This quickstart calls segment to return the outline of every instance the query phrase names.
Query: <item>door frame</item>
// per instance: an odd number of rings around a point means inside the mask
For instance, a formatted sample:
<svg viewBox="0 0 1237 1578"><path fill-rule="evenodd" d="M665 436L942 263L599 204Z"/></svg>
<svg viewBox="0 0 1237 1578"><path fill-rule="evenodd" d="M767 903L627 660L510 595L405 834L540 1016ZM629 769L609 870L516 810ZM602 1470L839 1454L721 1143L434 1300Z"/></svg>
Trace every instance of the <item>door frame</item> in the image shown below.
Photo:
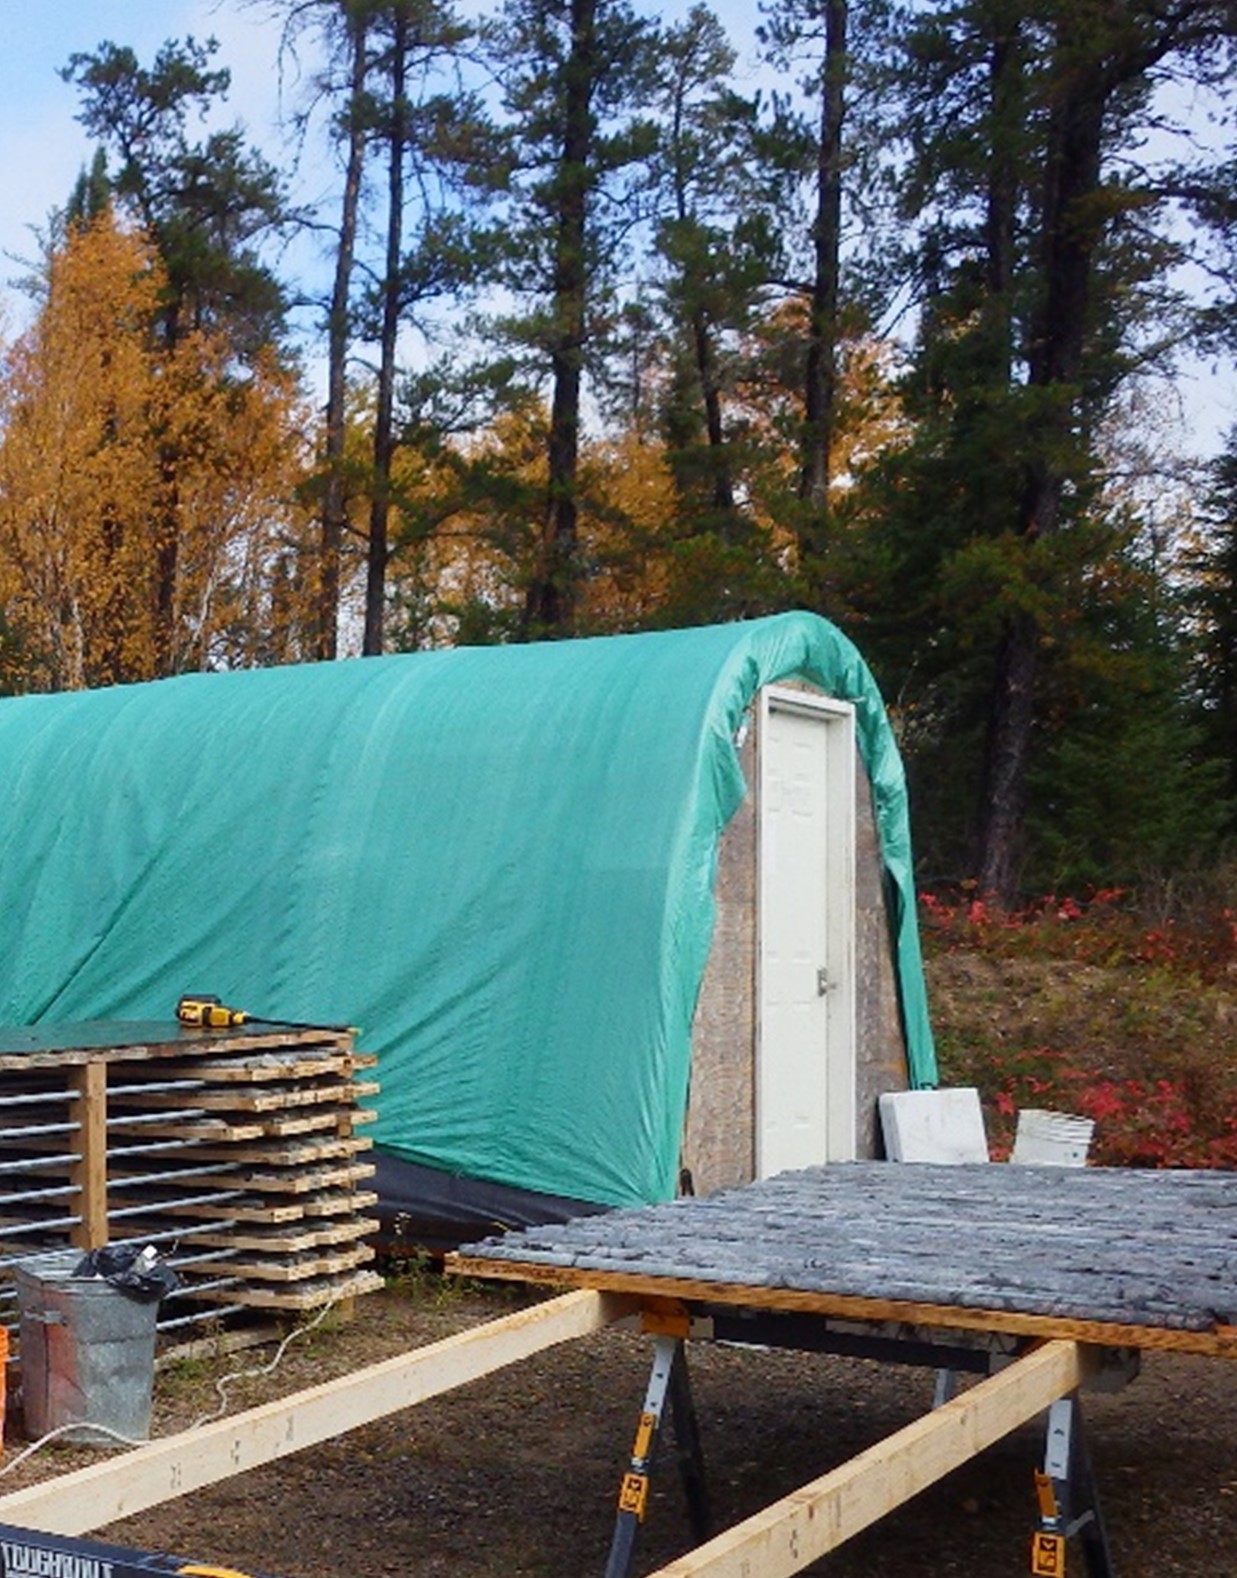
<svg viewBox="0 0 1237 1578"><path fill-rule="evenodd" d="M762 1093L765 1023L764 941L770 908L778 900L766 881L769 870L766 773L770 718L780 712L811 719L828 731L825 773L820 795L830 807L824 888L825 908L826 1034L824 1073L827 1096L823 1162L855 1159L857 1139L856 1086L857 1039L855 987L856 951L856 777L855 717L853 705L809 690L770 685L758 693L756 792L757 822L756 859L755 1058L753 1073L754 1155L756 1178L764 1177Z"/></svg>

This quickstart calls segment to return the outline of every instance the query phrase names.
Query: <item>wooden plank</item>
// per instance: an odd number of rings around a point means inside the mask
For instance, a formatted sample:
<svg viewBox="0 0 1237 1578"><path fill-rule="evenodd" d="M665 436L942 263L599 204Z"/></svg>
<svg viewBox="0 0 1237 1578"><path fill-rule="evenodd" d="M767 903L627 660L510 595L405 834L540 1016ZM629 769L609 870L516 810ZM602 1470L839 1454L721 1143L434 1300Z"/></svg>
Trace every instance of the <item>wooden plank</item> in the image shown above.
<svg viewBox="0 0 1237 1578"><path fill-rule="evenodd" d="M203 1175L192 1180L195 1188L243 1189L263 1193L298 1195L315 1193L324 1189L343 1186L374 1176L375 1164L347 1162L336 1165L318 1165L267 1170L254 1167ZM114 1177L131 1176L116 1171Z"/></svg>
<svg viewBox="0 0 1237 1578"><path fill-rule="evenodd" d="M378 1081L332 1081L325 1083L313 1083L215 1087L185 1092L170 1091L130 1092L123 1097L125 1108L146 1111L188 1107L242 1113L282 1112L297 1107L356 1101L380 1093Z"/></svg>
<svg viewBox="0 0 1237 1578"><path fill-rule="evenodd" d="M191 1152L184 1153L195 1162L243 1162L295 1168L314 1168L318 1163L349 1157L372 1148L374 1142L369 1136L341 1137L332 1133L318 1137L242 1141L227 1146L206 1142L195 1144Z"/></svg>
<svg viewBox="0 0 1237 1578"><path fill-rule="evenodd" d="M377 1193L352 1189L335 1191L318 1190L283 1201L271 1200L258 1195L222 1200L217 1203L203 1202L182 1204L176 1201L159 1201L151 1207L170 1217L214 1221L234 1220L247 1223L295 1223L314 1216L346 1215L374 1207L378 1202Z"/></svg>
<svg viewBox="0 0 1237 1578"><path fill-rule="evenodd" d="M292 1396L147 1445L0 1498L0 1521L50 1533L78 1535L326 1440L521 1361L546 1348L588 1335L632 1311L630 1302L590 1293L574 1293L509 1315Z"/></svg>
<svg viewBox="0 0 1237 1578"><path fill-rule="evenodd" d="M1046 1344L844 1464L657 1571L651 1578L790 1578L955 1469L1077 1387L1095 1364L1095 1356L1072 1341L1054 1341Z"/></svg>
<svg viewBox="0 0 1237 1578"><path fill-rule="evenodd" d="M160 1063L157 1072L161 1079L201 1079L213 1084L242 1086L280 1081L350 1076L354 1071L374 1067L377 1061L376 1055L363 1053L341 1046L339 1050L312 1055L303 1050L283 1053L273 1050L260 1055L224 1060L211 1057L198 1060ZM142 1077L150 1077L150 1069L142 1069ZM127 1071L122 1071L120 1078L125 1079Z"/></svg>
<svg viewBox="0 0 1237 1578"><path fill-rule="evenodd" d="M385 1285L381 1275L371 1271L361 1271L344 1277L315 1279L278 1288L254 1283L241 1283L216 1290L195 1290L192 1296L201 1303L227 1305L240 1304L247 1308L288 1312L302 1312L319 1309L326 1304L338 1305L365 1293L379 1290Z"/></svg>
<svg viewBox="0 0 1237 1578"><path fill-rule="evenodd" d="M113 1134L155 1138L171 1138L227 1144L321 1133L336 1133L341 1124L365 1124L376 1120L376 1113L369 1109L312 1106L287 1112L257 1113L234 1117L211 1116L153 1121L137 1120L127 1113L111 1117L109 1129ZM181 1105L194 1106L197 1098L189 1094Z"/></svg>
<svg viewBox="0 0 1237 1578"><path fill-rule="evenodd" d="M198 1117L149 1123L127 1122L120 1116L112 1118L110 1129L114 1135L128 1139L139 1138L152 1140L166 1138L229 1144L262 1140L264 1133L262 1123L255 1119L246 1124L232 1124L215 1117ZM209 1152L194 1152L207 1157ZM185 1105L189 1104L191 1098L187 1098Z"/></svg>
<svg viewBox="0 0 1237 1578"><path fill-rule="evenodd" d="M266 1259L250 1254L224 1258L217 1261L205 1259L196 1261L192 1269L195 1275L232 1276L264 1282L287 1283L305 1282L312 1278L350 1271L374 1258L374 1249L366 1244L349 1247Z"/></svg>
<svg viewBox="0 0 1237 1578"><path fill-rule="evenodd" d="M378 1219L352 1215L338 1220L301 1220L279 1225L256 1224L195 1233L192 1242L207 1248L230 1248L254 1250L269 1253L301 1253L315 1248L352 1242L378 1232L381 1226Z"/></svg>
<svg viewBox="0 0 1237 1578"><path fill-rule="evenodd" d="M256 1052L292 1047L315 1048L326 1046L348 1051L352 1033L328 1027L316 1031L274 1027L261 1030L204 1031L184 1028L174 1022L99 1022L80 1024L8 1028L0 1040L0 1071L27 1071L32 1069L67 1068L99 1058L108 1063L150 1062L208 1054Z"/></svg>
<svg viewBox="0 0 1237 1578"><path fill-rule="evenodd" d="M903 1322L915 1325L1012 1334L1045 1339L1061 1338L1091 1344L1199 1354L1237 1359L1237 1326L1219 1325L1207 1331L1037 1315L1026 1313L823 1293L792 1288L764 1287L631 1272L611 1272L495 1260L466 1254L449 1254L444 1260L447 1271L475 1278L498 1278L560 1289L571 1288L676 1298L686 1302L816 1314L870 1322Z"/></svg>
<svg viewBox="0 0 1237 1578"><path fill-rule="evenodd" d="M77 1159L70 1168L69 1181L76 1191L73 1205L81 1221L70 1232L71 1245L83 1249L94 1249L106 1244L108 1237L107 1206L107 1130L106 1066L100 1059L93 1059L72 1069L67 1082L74 1098L69 1108L78 1126L75 1149Z"/></svg>

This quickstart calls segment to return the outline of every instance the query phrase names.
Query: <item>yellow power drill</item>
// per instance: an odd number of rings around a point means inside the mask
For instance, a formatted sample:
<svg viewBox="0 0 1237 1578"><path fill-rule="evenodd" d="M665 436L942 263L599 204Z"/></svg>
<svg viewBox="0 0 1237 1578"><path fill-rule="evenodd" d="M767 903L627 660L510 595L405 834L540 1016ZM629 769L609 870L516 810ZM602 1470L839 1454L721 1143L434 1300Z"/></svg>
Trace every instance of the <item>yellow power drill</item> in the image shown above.
<svg viewBox="0 0 1237 1578"><path fill-rule="evenodd" d="M177 1018L183 1024L199 1028L223 1029L244 1025L251 1017L244 1012L224 1005L217 996L202 994L185 994L179 1000L177 1006Z"/></svg>

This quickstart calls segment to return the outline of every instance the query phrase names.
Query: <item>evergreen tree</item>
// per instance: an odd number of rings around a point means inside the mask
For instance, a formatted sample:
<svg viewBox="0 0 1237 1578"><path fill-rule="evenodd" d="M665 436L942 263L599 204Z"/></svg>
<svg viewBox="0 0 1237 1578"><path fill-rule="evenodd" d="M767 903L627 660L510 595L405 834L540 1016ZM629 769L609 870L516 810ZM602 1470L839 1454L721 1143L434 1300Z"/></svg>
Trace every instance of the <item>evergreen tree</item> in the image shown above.
<svg viewBox="0 0 1237 1578"><path fill-rule="evenodd" d="M1188 560L1191 582L1189 605L1198 625L1198 683L1202 726L1213 758L1223 764L1225 788L1230 807L1237 807L1237 428L1229 432L1224 449L1210 466L1210 486L1203 500L1205 539Z"/></svg>
<svg viewBox="0 0 1237 1578"><path fill-rule="evenodd" d="M714 14L697 4L682 23L665 31L659 41L650 110L656 118L657 142L651 163L652 247L656 273L646 302L654 307L651 374L664 459L675 484L673 516L660 522L654 550L667 568L660 622L682 624L763 612L784 576L775 564L768 525L754 510L752 463L760 439L743 409L741 390L752 329L781 256L777 209L783 185L760 160L759 102L739 95L731 86L736 56Z"/></svg>
<svg viewBox="0 0 1237 1578"><path fill-rule="evenodd" d="M113 187L107 169L106 152L100 147L95 150L89 169L82 168L60 220L59 228L61 232L74 225L89 224L105 213L114 196Z"/></svg>
<svg viewBox="0 0 1237 1578"><path fill-rule="evenodd" d="M1166 224L1184 188L1179 165L1134 168L1127 156L1158 117L1153 92L1162 81L1214 79L1236 36L1231 6L1187 2L1170 7L1111 0L1043 0L1017 7L1005 0L962 0L948 9L915 18L909 30L907 210L920 229L919 270L924 296L918 355L907 398L917 426L905 450L889 460L890 507L878 548L906 594L906 618L888 618L901 672L922 676L923 693L948 696L971 756L966 797L975 848L969 864L986 892L1009 903L1020 879L1033 750L1042 751L1052 674L1076 626L1069 591L1105 560L1104 469L1095 444L1100 421L1133 365L1170 345L1174 318L1182 334L1186 318L1167 281L1184 245ZM1199 169L1196 189L1214 191L1221 172Z"/></svg>
<svg viewBox="0 0 1237 1578"><path fill-rule="evenodd" d="M461 66L474 34L437 0L387 0L375 17L376 52L372 101L373 139L384 151L386 177L383 264L361 319L367 337L377 341L379 354L373 424L363 652L373 655L383 651L387 569L392 552L393 465L397 447L396 417L397 345L401 324L419 323L432 304L446 297L458 308L472 284L492 262L493 242L485 221L485 177L469 182L480 154L494 146L492 132L477 96L462 87ZM405 214L410 190L416 203L411 243L405 246Z"/></svg>
<svg viewBox="0 0 1237 1578"><path fill-rule="evenodd" d="M206 115L228 92L230 72L210 64L219 46L190 39L163 44L149 69L140 65L133 50L105 41L94 54L74 53L61 75L80 90L80 123L119 160L111 185L118 199L129 207L157 247L167 279L161 329L172 346L182 332L206 328L225 330L241 354L256 352L279 340L285 303L280 285L260 257L259 244L283 221L285 210L280 180L272 167L248 146L240 126L209 132L197 141L190 136L190 117Z"/></svg>
<svg viewBox="0 0 1237 1578"><path fill-rule="evenodd" d="M614 311L613 286L622 257L641 160L651 149L651 131L641 112L648 91L649 29L621 0L510 0L490 39L509 117L513 176L506 285L531 306L523 318L508 320L504 327L550 381L546 492L528 583L522 630L525 636L565 634L573 628L582 574L579 539L581 426L586 369L598 356L603 323Z"/></svg>
<svg viewBox="0 0 1237 1578"><path fill-rule="evenodd" d="M349 482L346 452L348 433L348 365L354 330L353 282L362 212L363 183L371 122L370 108L371 36L381 0L276 0L275 10L284 16L283 48L295 53L301 33L310 32L322 50L323 65L313 77L310 104L295 120L297 135L303 137L315 110L323 103L329 106L330 135L341 157L342 176L332 264L330 293L323 306L327 369L326 397L320 433L319 468L315 483L318 511L314 656L325 661L337 656L344 546L349 527Z"/></svg>
<svg viewBox="0 0 1237 1578"><path fill-rule="evenodd" d="M795 476L778 513L793 532L802 596L815 608L842 615L835 556L844 535L846 468L848 357L862 343L874 310L882 310L890 287L885 272L882 209L887 206L887 179L881 168L881 149L893 138L897 114L891 103L888 57L890 8L885 0L768 0L759 34L767 59L795 83L795 91L774 94L775 112L766 139L766 161L784 177L780 231L785 262L775 281L786 309L771 318L769 370L787 395L784 440Z"/></svg>

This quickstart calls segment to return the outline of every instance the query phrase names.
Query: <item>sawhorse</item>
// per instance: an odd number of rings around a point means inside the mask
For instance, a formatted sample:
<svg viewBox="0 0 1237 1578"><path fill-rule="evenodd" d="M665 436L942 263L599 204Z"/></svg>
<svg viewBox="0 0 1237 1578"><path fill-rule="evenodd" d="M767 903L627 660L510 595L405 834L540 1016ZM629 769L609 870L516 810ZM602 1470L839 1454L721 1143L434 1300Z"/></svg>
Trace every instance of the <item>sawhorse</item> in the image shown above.
<svg viewBox="0 0 1237 1578"><path fill-rule="evenodd" d="M696 1542L709 1538L710 1517L699 1432L687 1373L685 1343L693 1325L690 1308L665 1300L643 1310L643 1329L654 1336L653 1364L628 1468L623 1477L605 1578L629 1578L638 1533L647 1512L651 1473L667 1401L671 1406L678 1459ZM862 1330L851 1324L798 1315L752 1315L701 1309L698 1334L730 1342L890 1360L898 1363L992 1374L1027 1348L1000 1338L962 1343L943 1339L939 1333L904 1327L896 1331ZM1077 1534L1085 1559L1088 1578L1116 1578L1083 1429L1081 1405L1076 1391L1050 1405L1043 1470L1035 1473L1042 1525L1032 1541L1031 1578L1064 1578L1066 1541ZM1104 1350L1107 1385L1123 1385L1132 1374L1128 1355Z"/></svg>

